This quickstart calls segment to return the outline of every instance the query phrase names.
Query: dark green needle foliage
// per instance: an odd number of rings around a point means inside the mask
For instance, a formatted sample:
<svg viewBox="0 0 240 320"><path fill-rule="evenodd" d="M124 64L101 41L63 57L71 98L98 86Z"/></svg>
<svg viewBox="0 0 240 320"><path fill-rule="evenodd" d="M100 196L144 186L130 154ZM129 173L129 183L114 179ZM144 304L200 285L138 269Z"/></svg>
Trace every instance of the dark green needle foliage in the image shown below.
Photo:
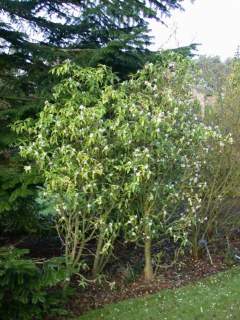
<svg viewBox="0 0 240 320"><path fill-rule="evenodd" d="M25 256L30 252L25 249L18 249L11 247L6 247L0 249L0 318L6 320L23 320L42 319L47 315L54 315L54 316L66 314L66 310L64 310L64 305L71 292L71 288L65 289L56 286L66 281L66 273L64 265L64 259L59 257L51 259L42 263L41 261L36 262Z"/></svg>

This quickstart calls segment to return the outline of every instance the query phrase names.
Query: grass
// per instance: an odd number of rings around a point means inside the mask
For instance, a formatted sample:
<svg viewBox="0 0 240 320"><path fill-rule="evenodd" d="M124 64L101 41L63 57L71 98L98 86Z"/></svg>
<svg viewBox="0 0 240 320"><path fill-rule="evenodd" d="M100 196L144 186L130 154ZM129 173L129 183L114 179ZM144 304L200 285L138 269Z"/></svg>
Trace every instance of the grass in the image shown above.
<svg viewBox="0 0 240 320"><path fill-rule="evenodd" d="M76 319L77 320L207 320L215 320L240 319L240 268L234 268L229 271L222 272L196 283L172 290L163 290L157 294L135 299L126 300L119 303L105 306L104 308L92 311Z"/></svg>

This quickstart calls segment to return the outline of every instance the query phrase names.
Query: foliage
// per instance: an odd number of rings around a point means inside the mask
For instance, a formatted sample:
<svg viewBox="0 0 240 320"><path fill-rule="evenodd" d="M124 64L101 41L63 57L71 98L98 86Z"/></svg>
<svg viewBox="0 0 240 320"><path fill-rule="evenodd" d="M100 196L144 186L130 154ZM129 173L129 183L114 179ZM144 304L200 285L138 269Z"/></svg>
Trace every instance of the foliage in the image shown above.
<svg viewBox="0 0 240 320"><path fill-rule="evenodd" d="M30 203L29 207L34 206L34 198L36 194L36 186L42 183L33 173L30 182L30 175L26 178L23 168L25 164L19 159L17 150L13 145L16 139L16 135L10 131L9 125L19 119L24 119L28 117L35 117L48 97L55 80L48 72L52 66L59 64L67 58L82 66L95 66L99 63L103 63L113 68L121 78L126 78L128 74L137 70L156 53L149 52L147 48L151 41L148 31L149 19L161 20L164 15L170 15L171 10L180 9L182 0L142 1L130 0L122 2L116 1L97 1L87 0L79 2L74 1L1 1L0 6L1 21L0 26L0 64L1 68L0 83L0 211L14 220L15 215L24 214L21 205L23 201Z"/></svg>
<svg viewBox="0 0 240 320"><path fill-rule="evenodd" d="M210 77L205 79L209 84L212 83L211 94L220 96L214 103L208 106L208 111L204 120L212 126L218 126L223 133L232 135L231 145L222 143L219 151L219 146L213 144L211 148L211 152L206 160L207 165L202 174L204 175L207 182L207 187L202 197L201 208L198 213L198 220L192 230L192 248L194 256L198 257L200 249L199 245L199 241L203 240L212 245L229 237L234 229L238 229L240 221L239 218L239 184L240 174L238 160L239 162L239 106L238 102L239 94L239 73L240 75L239 63L237 59L230 64L230 62L222 63L219 59L202 57L198 62L203 63L203 75Z"/></svg>
<svg viewBox="0 0 240 320"><path fill-rule="evenodd" d="M29 150L25 149L30 156L37 155L37 163L46 180L47 196L51 196L57 205L57 209L59 213L58 226L59 234L65 238L67 264L74 267L80 263L85 266L81 259L87 243L100 234L98 256L111 248L109 240L115 236L117 223L107 229L109 213L114 209L118 190L116 177L110 178L112 167L111 160L104 157L105 149L107 150L109 144L103 128L103 122L99 121L100 117L104 116L97 104L102 94L103 88L107 85L113 83L116 78L107 68L103 67L97 69L91 68L84 69L68 63L52 71L63 78L55 88L53 95L56 103L47 103L34 129L34 122L30 121L24 123L22 129L29 129L29 133L36 133L35 144L31 146ZM41 139L47 138L46 132L51 132L51 138L48 144ZM39 151L34 153L36 147ZM42 156L38 158L41 152Z"/></svg>
<svg viewBox="0 0 240 320"><path fill-rule="evenodd" d="M207 127L199 121L194 112L194 104L188 93L190 86L190 63L181 56L171 53L160 63L147 65L128 81L117 83L117 78L105 65L97 68L81 68L68 62L53 70L60 78L59 84L55 86L51 102L47 101L44 108L36 122L31 119L14 125L18 133L28 132L29 138L21 147L21 155L34 160L45 179L46 194L54 197L59 215L57 226L65 244L67 264L72 267L85 266L83 258L87 243L94 238L98 238L93 271L95 275L99 270L99 264L106 264L101 259L108 258L120 227L124 232L126 240L145 243L145 275L148 279L152 278L151 242L165 236L184 244L187 240L188 229L194 223L206 183L201 176L201 171L206 162L211 140L221 144L229 139L223 137L218 131Z"/></svg>
<svg viewBox="0 0 240 320"><path fill-rule="evenodd" d="M28 250L22 249L18 249L11 247L5 247L0 249L0 317L3 319L10 320L14 319L19 320L23 320L42 319L44 315L56 314L60 314L64 312L62 305L63 298L67 298L67 291L57 289L56 286L62 283L66 280L66 271L63 258L54 258L40 264L39 265L32 260L24 257L28 252Z"/></svg>
<svg viewBox="0 0 240 320"><path fill-rule="evenodd" d="M27 25L37 32L43 33L42 38L43 43L52 43L57 46L62 47L67 45L71 39L72 46L80 44L95 47L100 47L106 44L111 40L120 40L127 36L128 39L135 39L136 42L144 43L149 37L145 34L148 27L148 23L147 18L162 19L162 14L169 15L170 10L181 8L181 0L169 0L140 2L133 0L122 3L115 1L94 2L90 0L86 0L79 3L75 1L62 1L58 3L52 0L47 1L42 1L14 2L9 3L5 2L1 4L1 10L6 16L11 21L16 23L9 29L5 28L8 26L7 22L1 25L2 38L9 37L15 46L21 46L21 41L26 43L30 46L28 42L31 38L31 32L26 28L21 28L22 32L18 32L17 25L21 25L23 18ZM55 14L55 20L50 18Z"/></svg>
<svg viewBox="0 0 240 320"><path fill-rule="evenodd" d="M24 173L20 173L15 182L13 177L10 185L14 188L18 184L22 181L22 185L15 189L10 197L4 194L10 191L9 189L5 190L3 188L1 195L2 200L0 208L0 229L2 234L13 234L17 235L30 234L48 234L54 232L55 211L53 201L52 199L45 199L44 194L40 187L32 189L28 188L33 184L42 182L42 180L34 169L33 169L31 173L24 171Z"/></svg>
<svg viewBox="0 0 240 320"><path fill-rule="evenodd" d="M12 234L16 235L33 234L37 234L35 233L42 234L45 229L49 230L51 228L51 224L47 225L47 221L37 212L35 207L33 206L31 202L26 204L26 201L18 201L18 205L15 211L11 211L11 213L7 212L2 212L1 217L0 224L1 234L6 236Z"/></svg>
<svg viewBox="0 0 240 320"><path fill-rule="evenodd" d="M224 62L221 61L220 57L216 56L212 57L206 56L200 56L195 61L198 68L199 72L198 76L196 80L196 85L199 91L206 95L221 97L223 93L226 79L230 71L230 67L231 61L230 59Z"/></svg>
<svg viewBox="0 0 240 320"><path fill-rule="evenodd" d="M237 212L238 211L239 181L240 177L238 168L236 166L233 162L232 156L233 144L224 145L223 142L219 151L219 146L213 145L212 144L211 151L205 161L207 164L202 172L202 175L206 182L206 187L201 198L201 206L198 211L196 220L191 229L190 238L193 256L198 259L201 248L200 242L203 241L214 249L219 241L223 242L226 238L230 236L233 230L238 228L240 221Z"/></svg>
<svg viewBox="0 0 240 320"><path fill-rule="evenodd" d="M116 115L116 120L109 122L117 137L114 142L120 152L118 156L118 173L123 181L123 203L122 214L126 213L125 226L127 239L139 242L144 241L145 249L145 278L152 279L152 271L151 242L163 236L168 237L183 244L187 242L188 236L188 230L195 221L200 206L202 194L206 184L201 175L203 169L206 163L206 158L209 151L211 140L218 142L225 139L218 130L213 130L203 125L196 116L191 98L188 94L191 82L189 78L190 70L189 62L180 56L170 55L163 63L155 65L149 64L130 81L122 84L120 88L113 92L109 91L105 105L111 106L112 113ZM118 90L122 93L117 98ZM169 66L173 66L173 71Z"/></svg>
<svg viewBox="0 0 240 320"><path fill-rule="evenodd" d="M240 89L240 63L239 59L235 59L231 65L230 72L226 82L224 93L224 97L222 105L217 106L218 108L216 111L218 121L220 126L227 132L231 132L235 141L236 151L238 150L240 131L239 133L240 114L240 110L238 101Z"/></svg>

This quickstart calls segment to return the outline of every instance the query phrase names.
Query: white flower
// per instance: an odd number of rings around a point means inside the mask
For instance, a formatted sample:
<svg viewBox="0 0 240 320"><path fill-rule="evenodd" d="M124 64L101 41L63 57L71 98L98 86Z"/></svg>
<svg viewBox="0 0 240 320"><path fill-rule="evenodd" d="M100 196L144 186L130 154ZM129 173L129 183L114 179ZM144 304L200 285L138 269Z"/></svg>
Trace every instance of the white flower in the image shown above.
<svg viewBox="0 0 240 320"><path fill-rule="evenodd" d="M198 182L198 177L197 176L193 179L194 183L196 183Z"/></svg>
<svg viewBox="0 0 240 320"><path fill-rule="evenodd" d="M28 166L24 166L25 173L26 172L30 172L31 170L31 166L29 164Z"/></svg>

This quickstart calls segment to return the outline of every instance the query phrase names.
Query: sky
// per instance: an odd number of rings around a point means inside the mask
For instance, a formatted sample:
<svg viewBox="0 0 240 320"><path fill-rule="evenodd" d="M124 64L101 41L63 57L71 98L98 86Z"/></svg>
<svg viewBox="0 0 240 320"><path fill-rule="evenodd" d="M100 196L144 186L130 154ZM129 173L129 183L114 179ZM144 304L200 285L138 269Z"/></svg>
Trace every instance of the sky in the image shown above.
<svg viewBox="0 0 240 320"><path fill-rule="evenodd" d="M185 11L172 11L172 14L170 18L165 18L164 21L167 26L156 22L151 22L150 27L152 30L152 34L155 38L155 43L152 47L152 49L159 49L174 48L187 45L191 43L200 43L199 50L199 54L211 55L212 56L219 55L223 61L224 60L229 57L233 57L237 50L237 47L240 46L240 0L196 0L192 4L190 0L184 0L183 5Z"/></svg>

